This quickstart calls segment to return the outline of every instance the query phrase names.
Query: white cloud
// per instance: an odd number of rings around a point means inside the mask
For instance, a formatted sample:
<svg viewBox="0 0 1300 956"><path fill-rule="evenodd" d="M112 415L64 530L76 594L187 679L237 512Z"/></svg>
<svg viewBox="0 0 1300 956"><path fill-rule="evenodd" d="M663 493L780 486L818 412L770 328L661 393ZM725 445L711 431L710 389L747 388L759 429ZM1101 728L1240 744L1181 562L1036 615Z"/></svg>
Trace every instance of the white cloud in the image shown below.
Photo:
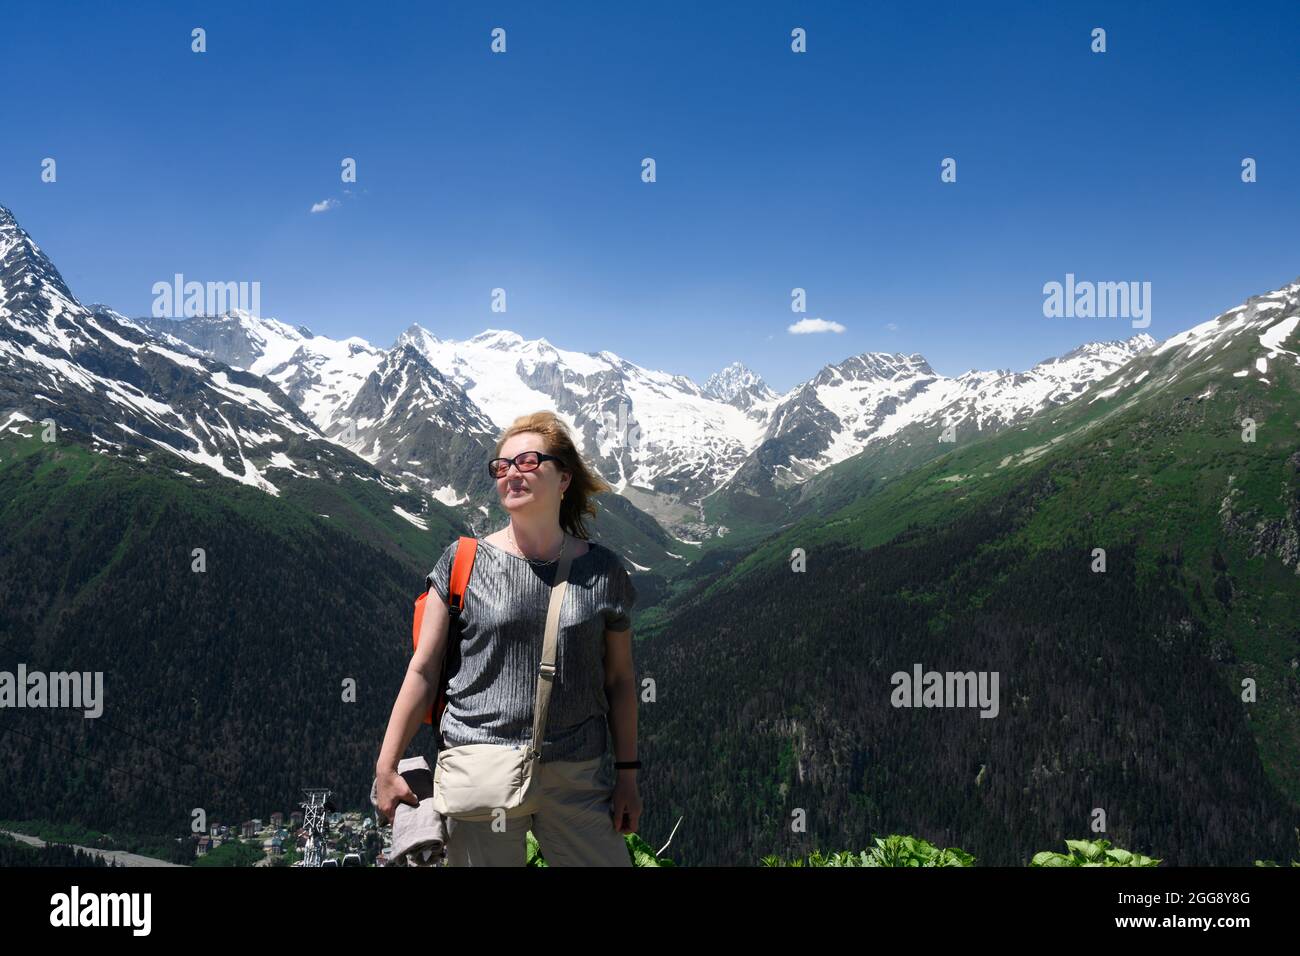
<svg viewBox="0 0 1300 956"><path fill-rule="evenodd" d="M808 334L826 332L832 332L841 333L846 331L846 327L838 323L821 319L801 319L800 321L787 327L787 331L792 334Z"/></svg>
<svg viewBox="0 0 1300 956"><path fill-rule="evenodd" d="M896 323L891 322L886 324L885 328L891 332L899 330Z"/></svg>
<svg viewBox="0 0 1300 956"><path fill-rule="evenodd" d="M318 213L327 211L340 205L339 201L328 197L328 199L313 204L310 211L313 213Z"/></svg>

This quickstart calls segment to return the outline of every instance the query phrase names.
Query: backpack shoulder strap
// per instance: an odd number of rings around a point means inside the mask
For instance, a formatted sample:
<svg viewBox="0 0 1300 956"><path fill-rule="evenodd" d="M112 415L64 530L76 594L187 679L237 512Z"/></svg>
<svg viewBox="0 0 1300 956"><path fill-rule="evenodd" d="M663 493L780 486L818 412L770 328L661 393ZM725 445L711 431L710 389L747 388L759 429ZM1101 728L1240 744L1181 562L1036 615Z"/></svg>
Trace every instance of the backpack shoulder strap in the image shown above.
<svg viewBox="0 0 1300 956"><path fill-rule="evenodd" d="M460 536L450 576L448 601L450 614L454 617L460 614L464 607L464 596L472 571L477 549L478 541L476 537Z"/></svg>

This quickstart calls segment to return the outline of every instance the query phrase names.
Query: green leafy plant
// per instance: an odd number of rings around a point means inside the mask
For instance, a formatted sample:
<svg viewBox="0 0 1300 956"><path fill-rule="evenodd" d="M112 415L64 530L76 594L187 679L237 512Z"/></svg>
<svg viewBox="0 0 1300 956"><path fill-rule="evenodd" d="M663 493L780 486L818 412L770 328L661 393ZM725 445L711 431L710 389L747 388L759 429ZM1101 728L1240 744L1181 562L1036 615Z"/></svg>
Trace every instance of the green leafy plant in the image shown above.
<svg viewBox="0 0 1300 956"><path fill-rule="evenodd" d="M788 861L776 855L763 856L759 864L763 866L826 867L903 867L974 866L977 858L959 848L939 848L920 838L899 834L892 834L883 838L874 838L875 846L867 850L824 853L818 849L805 857ZM1163 861L1109 845L1109 841L1067 840L1068 853L1042 852L1035 855L1030 865L1038 867L1075 866L1157 866ZM1256 865L1277 865L1258 861Z"/></svg>
<svg viewBox="0 0 1300 956"><path fill-rule="evenodd" d="M883 838L875 838L875 846L869 850L826 853L816 850L806 857L788 862L775 855L764 856L759 863L764 866L853 867L896 867L973 866L976 858L959 848L939 848L922 839L906 835L893 834Z"/></svg>
<svg viewBox="0 0 1300 956"><path fill-rule="evenodd" d="M975 859L972 855L958 848L939 848L922 839L909 836L894 834L883 839L875 838L876 847L865 854L864 866L900 866L921 867L974 866Z"/></svg>
<svg viewBox="0 0 1300 956"><path fill-rule="evenodd" d="M669 858L657 856L653 848L636 834L624 834L625 843L634 867L670 867L675 865ZM530 829L527 834L526 866L548 866L541 851L539 843Z"/></svg>
<svg viewBox="0 0 1300 956"><path fill-rule="evenodd" d="M1092 841L1084 840L1065 840L1069 852L1065 854L1049 851L1045 851L1035 854L1030 864L1034 867L1103 866L1157 866L1162 860L1148 857L1119 848L1114 848L1105 840Z"/></svg>

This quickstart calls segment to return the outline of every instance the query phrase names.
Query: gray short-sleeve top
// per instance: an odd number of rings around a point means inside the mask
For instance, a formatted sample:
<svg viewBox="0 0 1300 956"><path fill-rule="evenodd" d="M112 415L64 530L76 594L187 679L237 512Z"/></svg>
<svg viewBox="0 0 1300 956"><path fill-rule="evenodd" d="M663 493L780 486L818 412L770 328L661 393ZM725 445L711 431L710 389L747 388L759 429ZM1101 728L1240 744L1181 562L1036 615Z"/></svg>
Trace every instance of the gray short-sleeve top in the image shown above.
<svg viewBox="0 0 1300 956"><path fill-rule="evenodd" d="M520 744L531 740L538 672L543 647L545 622L558 563L540 566L480 539L461 615L452 621L448 659L447 704L440 726L445 747L475 743ZM605 631L629 630L636 591L621 557L600 543L590 542L589 550L571 561L566 594L561 609L555 674L542 750L542 760L588 760L607 752L607 701L604 684ZM451 569L459 541L450 543L425 581L443 602L447 601Z"/></svg>

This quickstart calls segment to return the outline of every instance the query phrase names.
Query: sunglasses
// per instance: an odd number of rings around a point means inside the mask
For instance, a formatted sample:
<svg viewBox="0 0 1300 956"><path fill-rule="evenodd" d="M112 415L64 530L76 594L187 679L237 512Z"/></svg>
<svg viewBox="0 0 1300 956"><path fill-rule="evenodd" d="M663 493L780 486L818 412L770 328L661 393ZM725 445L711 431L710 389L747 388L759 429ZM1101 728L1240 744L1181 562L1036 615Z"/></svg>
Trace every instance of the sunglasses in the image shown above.
<svg viewBox="0 0 1300 956"><path fill-rule="evenodd" d="M495 479L505 476L512 462L520 472L530 472L536 470L543 461L549 460L557 462L557 467L564 468L564 461L559 457L535 451L526 451L512 458L498 458L490 460L488 464L489 475Z"/></svg>

